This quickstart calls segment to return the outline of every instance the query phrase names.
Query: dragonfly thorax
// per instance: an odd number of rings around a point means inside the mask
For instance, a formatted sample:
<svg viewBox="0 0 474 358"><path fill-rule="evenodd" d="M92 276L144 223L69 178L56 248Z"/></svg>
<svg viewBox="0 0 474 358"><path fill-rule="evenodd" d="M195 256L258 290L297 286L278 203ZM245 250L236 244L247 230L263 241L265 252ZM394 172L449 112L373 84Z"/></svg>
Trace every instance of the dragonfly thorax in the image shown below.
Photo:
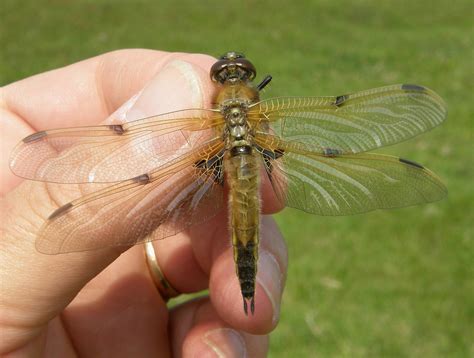
<svg viewBox="0 0 474 358"><path fill-rule="evenodd" d="M224 115L226 123L226 128L231 140L232 141L248 140L247 139L249 132L249 127L247 119L246 108L245 106L239 103L237 103L224 109Z"/></svg>
<svg viewBox="0 0 474 358"><path fill-rule="evenodd" d="M221 87L215 101L225 121L225 130L224 135L226 139L227 148L232 148L238 146L248 146L253 141L250 137L252 134L248 119L248 114L249 106L258 101L259 97L257 89L241 81L236 84L226 81Z"/></svg>

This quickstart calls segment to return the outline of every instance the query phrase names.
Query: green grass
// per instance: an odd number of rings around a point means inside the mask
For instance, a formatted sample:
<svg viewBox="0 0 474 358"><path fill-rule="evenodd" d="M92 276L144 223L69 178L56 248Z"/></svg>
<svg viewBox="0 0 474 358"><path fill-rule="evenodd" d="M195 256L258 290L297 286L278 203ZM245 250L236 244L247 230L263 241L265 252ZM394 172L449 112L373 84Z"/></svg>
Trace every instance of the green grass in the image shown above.
<svg viewBox="0 0 474 358"><path fill-rule="evenodd" d="M144 47L175 51L201 52L216 55L234 49L246 53L255 63L260 75L272 73L274 80L264 95L321 95L338 94L394 83L406 82L423 84L437 91L448 102L449 118L440 128L413 140L384 150L425 164L443 178L450 191L447 200L425 206L339 218L313 217L290 209L277 216L280 226L287 239L290 253L290 265L280 324L272 336L271 357L307 356L338 357L465 357L474 355L473 251L474 187L471 182L474 175L473 120L473 6L471 1L304 1L296 2L274 1L264 4L256 1L222 2L200 1L70 1L66 7L61 1L3 0L0 5L1 36L0 83L3 84L110 50L129 47Z"/></svg>

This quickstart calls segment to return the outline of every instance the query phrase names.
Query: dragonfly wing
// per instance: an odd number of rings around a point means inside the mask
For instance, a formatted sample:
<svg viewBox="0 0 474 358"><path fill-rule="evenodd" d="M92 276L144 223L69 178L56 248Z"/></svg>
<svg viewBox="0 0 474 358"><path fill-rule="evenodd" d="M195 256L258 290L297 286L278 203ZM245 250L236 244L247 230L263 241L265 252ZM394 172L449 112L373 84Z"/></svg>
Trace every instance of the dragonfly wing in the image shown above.
<svg viewBox="0 0 474 358"><path fill-rule="evenodd" d="M216 214L221 210L223 202L222 167L223 144L219 138L215 143L199 147L194 154L173 160L161 169L111 186L97 192L92 193L59 208L51 215L41 229L36 242L38 251L48 254L53 254L92 250L106 247L134 245L152 239L161 239L175 234L198 223L203 222ZM212 163L207 166L202 163Z"/></svg>
<svg viewBox="0 0 474 358"><path fill-rule="evenodd" d="M429 130L438 125L445 119L447 111L444 101L433 91L425 87L414 85L403 84L378 88L346 95L329 97L286 97L264 100L252 106L249 111L249 120L257 133L269 133L277 136L302 150L318 154L354 154L397 143Z"/></svg>
<svg viewBox="0 0 474 358"><path fill-rule="evenodd" d="M18 176L34 180L61 183L106 183L126 180L151 171L192 150L199 144L212 136L214 128L224 122L219 113L211 110L183 110L121 124L47 130L32 134L17 145L12 154L10 164L12 171Z"/></svg>
<svg viewBox="0 0 474 358"><path fill-rule="evenodd" d="M410 161L395 157L370 153L332 157L326 157L315 155L305 155L293 152L278 151L272 152L267 150L263 155L268 174L276 195L285 205L318 215L345 215L356 214L378 209L384 209L401 207L436 201L442 199L447 193L447 189L436 175L422 166Z"/></svg>

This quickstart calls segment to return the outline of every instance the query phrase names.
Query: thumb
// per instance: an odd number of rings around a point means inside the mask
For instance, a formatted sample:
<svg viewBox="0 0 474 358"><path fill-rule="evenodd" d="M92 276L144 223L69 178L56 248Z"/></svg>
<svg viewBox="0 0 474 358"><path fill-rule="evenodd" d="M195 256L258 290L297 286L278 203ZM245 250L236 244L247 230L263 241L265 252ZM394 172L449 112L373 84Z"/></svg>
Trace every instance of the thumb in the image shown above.
<svg viewBox="0 0 474 358"><path fill-rule="evenodd" d="M9 351L37 337L45 328L48 322L64 309L85 284L98 274L121 254L124 248L106 248L98 250L56 255L44 255L35 250L35 239L41 227L49 215L60 206L78 197L84 189L82 185L64 186L39 182L25 181L4 197L0 204L1 215L0 232L0 280L2 284L2 294L0 298L0 323L2 327L2 346L0 351ZM209 105L209 94L211 90L208 73L200 67L184 61L176 60L167 64L147 85L140 93L134 96L104 122L109 123L118 123L137 119L170 111L192 107L196 108Z"/></svg>

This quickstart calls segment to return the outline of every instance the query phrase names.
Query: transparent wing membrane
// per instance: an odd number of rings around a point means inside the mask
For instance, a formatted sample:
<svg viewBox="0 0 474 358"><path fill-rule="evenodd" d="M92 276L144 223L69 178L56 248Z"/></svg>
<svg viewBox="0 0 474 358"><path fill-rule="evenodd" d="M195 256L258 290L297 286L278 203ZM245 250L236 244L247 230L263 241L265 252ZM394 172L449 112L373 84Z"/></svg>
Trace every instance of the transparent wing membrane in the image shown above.
<svg viewBox="0 0 474 358"><path fill-rule="evenodd" d="M122 124L50 130L36 133L24 139L15 149L11 157L10 165L16 175L29 179L60 183L105 183L126 180L151 171L192 150L198 145L212 137L216 126L223 125L223 120L218 112L207 110L184 110Z"/></svg>
<svg viewBox="0 0 474 358"><path fill-rule="evenodd" d="M304 151L324 155L328 153L337 154L354 154L397 143L429 130L441 123L446 115L446 107L442 99L428 88L416 85L403 84L378 88L346 95L329 97L284 97L265 100L251 106L248 117L258 134L270 133Z"/></svg>
<svg viewBox="0 0 474 358"><path fill-rule="evenodd" d="M447 189L436 175L427 169L413 162L395 157L370 153L364 154L328 157L285 152L282 156L266 156L271 163L271 167L267 166L267 171L276 195L285 205L318 215L348 215L361 213L377 209L396 208L441 200L447 193Z"/></svg>
<svg viewBox="0 0 474 358"><path fill-rule="evenodd" d="M213 161L213 167L199 166L196 162L213 158L222 152L222 141L220 140L198 147L194 153L183 158L175 159L159 170L113 185L94 193L85 196L61 207L52 213L42 228L36 241L38 251L49 254L55 254L96 249L113 246L133 245L152 239L161 239L174 235L187 228L211 218L221 210L223 203L223 187L218 176L221 172L218 161Z"/></svg>

